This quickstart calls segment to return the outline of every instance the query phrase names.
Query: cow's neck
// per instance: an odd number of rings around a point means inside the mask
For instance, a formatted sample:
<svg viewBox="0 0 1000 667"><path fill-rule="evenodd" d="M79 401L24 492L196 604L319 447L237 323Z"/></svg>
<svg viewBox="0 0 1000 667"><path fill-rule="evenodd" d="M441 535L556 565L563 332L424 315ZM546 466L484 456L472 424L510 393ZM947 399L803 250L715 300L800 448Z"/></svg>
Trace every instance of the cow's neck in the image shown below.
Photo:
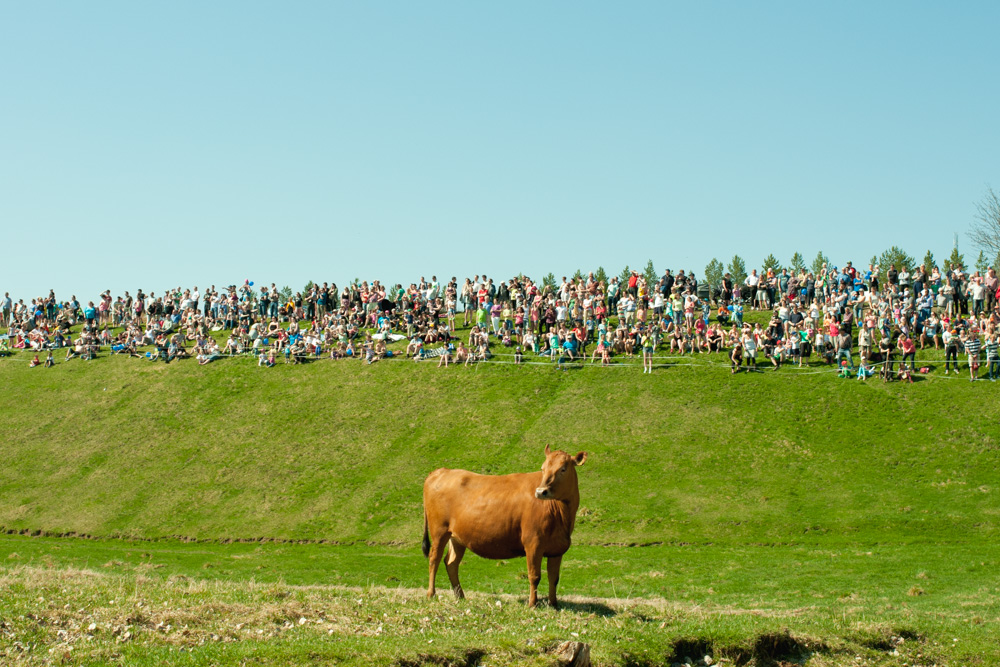
<svg viewBox="0 0 1000 667"><path fill-rule="evenodd" d="M566 499L548 501L546 504L548 511L551 517L566 527L568 536L573 532L575 525L575 519L579 505L579 494L574 494Z"/></svg>

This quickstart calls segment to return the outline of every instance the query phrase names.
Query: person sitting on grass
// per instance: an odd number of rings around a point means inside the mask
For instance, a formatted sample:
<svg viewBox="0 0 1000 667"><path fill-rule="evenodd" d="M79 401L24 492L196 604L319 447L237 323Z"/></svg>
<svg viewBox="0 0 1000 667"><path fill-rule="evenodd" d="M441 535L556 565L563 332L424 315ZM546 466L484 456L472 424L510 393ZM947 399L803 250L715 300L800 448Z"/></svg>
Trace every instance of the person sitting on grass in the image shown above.
<svg viewBox="0 0 1000 667"><path fill-rule="evenodd" d="M901 381L913 383L914 382L911 371L904 363L900 363L899 368L897 374L897 378Z"/></svg>
<svg viewBox="0 0 1000 667"><path fill-rule="evenodd" d="M420 334L415 334L409 341L407 345L405 354L406 358L414 357L415 358L422 356L422 349L424 341Z"/></svg>
<svg viewBox="0 0 1000 667"><path fill-rule="evenodd" d="M710 352L719 352L723 350L723 335L719 327L713 325L709 329L706 337L707 349Z"/></svg>
<svg viewBox="0 0 1000 667"><path fill-rule="evenodd" d="M470 361L471 356L468 349L460 339L454 352L454 357L453 359L454 363L468 365Z"/></svg>
<svg viewBox="0 0 1000 667"><path fill-rule="evenodd" d="M863 381L875 374L875 368L868 363L868 360L863 354L860 359L857 376L857 379Z"/></svg>
<svg viewBox="0 0 1000 667"><path fill-rule="evenodd" d="M29 367L32 368L42 365L42 363L37 354L33 356L33 358L29 364Z"/></svg>
<svg viewBox="0 0 1000 667"><path fill-rule="evenodd" d="M212 362L220 356L221 356L220 350L214 340L210 340L204 348L204 353L198 356L198 361L199 365L205 365Z"/></svg>
<svg viewBox="0 0 1000 667"><path fill-rule="evenodd" d="M443 346L439 355L439 360L438 367L448 367L451 360L451 351L447 346Z"/></svg>
<svg viewBox="0 0 1000 667"><path fill-rule="evenodd" d="M379 359L374 347L370 340L367 340L364 345L364 352L363 356L367 364L370 365L378 361Z"/></svg>
<svg viewBox="0 0 1000 667"><path fill-rule="evenodd" d="M179 333L175 333L170 340L170 344L168 348L170 359L186 359L190 357L185 346L185 337Z"/></svg>
<svg viewBox="0 0 1000 667"><path fill-rule="evenodd" d="M940 322L936 315L932 313L929 319L924 322L923 328L920 337L921 350L925 349L928 345L933 344L935 350L939 349L941 343L940 326Z"/></svg>
<svg viewBox="0 0 1000 667"><path fill-rule="evenodd" d="M780 368L785 355L785 346L782 339L778 339L775 343L771 350L770 358L775 370L781 369Z"/></svg>
<svg viewBox="0 0 1000 667"><path fill-rule="evenodd" d="M608 347L605 340L604 334L599 332L597 338L597 344L592 355L591 363L595 363L599 355L602 359L605 353L605 349Z"/></svg>
<svg viewBox="0 0 1000 667"><path fill-rule="evenodd" d="M571 362L575 360L576 342L572 336L567 336L561 347L561 354L557 354L558 362L561 365L567 361L567 360Z"/></svg>
<svg viewBox="0 0 1000 667"><path fill-rule="evenodd" d="M489 341L488 334L485 330L479 338L479 344L476 355L478 360L482 361L486 361L490 359L492 355L489 349Z"/></svg>
<svg viewBox="0 0 1000 667"><path fill-rule="evenodd" d="M74 344L68 347L66 356L65 361L69 361L73 358L81 356L83 353L84 346L83 345L82 339L78 337Z"/></svg>

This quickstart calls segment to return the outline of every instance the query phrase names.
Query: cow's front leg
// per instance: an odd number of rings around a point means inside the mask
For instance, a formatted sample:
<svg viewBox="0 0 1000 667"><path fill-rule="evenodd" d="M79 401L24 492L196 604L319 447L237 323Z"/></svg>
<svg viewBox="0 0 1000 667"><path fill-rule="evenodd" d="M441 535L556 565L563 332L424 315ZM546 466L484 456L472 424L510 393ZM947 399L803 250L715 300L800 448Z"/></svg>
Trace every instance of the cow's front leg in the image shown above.
<svg viewBox="0 0 1000 667"><path fill-rule="evenodd" d="M556 592L558 583L562 556L551 556L547 558L547 573L549 592L549 604L554 609L558 608Z"/></svg>
<svg viewBox="0 0 1000 667"><path fill-rule="evenodd" d="M526 553L530 590L528 603L531 608L535 607L537 603L537 590L541 577L541 563L543 555L541 549L536 547L526 548Z"/></svg>

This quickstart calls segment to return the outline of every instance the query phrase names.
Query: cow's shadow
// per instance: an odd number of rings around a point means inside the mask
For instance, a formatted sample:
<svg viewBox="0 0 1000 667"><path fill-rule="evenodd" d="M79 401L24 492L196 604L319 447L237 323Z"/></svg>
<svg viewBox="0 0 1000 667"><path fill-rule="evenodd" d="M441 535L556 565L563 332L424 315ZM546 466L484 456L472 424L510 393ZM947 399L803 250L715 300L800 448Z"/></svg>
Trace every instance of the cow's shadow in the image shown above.
<svg viewBox="0 0 1000 667"><path fill-rule="evenodd" d="M602 603L594 601L581 601L559 600L558 605L558 610L578 614L592 614L602 617L613 617L617 615L617 611Z"/></svg>

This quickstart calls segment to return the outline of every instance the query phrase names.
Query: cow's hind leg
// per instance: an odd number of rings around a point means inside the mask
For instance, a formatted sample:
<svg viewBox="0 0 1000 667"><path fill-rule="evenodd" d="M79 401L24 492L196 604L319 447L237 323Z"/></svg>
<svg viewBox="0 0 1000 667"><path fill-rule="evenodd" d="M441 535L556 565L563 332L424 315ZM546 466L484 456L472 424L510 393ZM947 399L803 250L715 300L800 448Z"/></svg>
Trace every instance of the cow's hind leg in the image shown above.
<svg viewBox="0 0 1000 667"><path fill-rule="evenodd" d="M445 560L446 569L453 590L457 599L464 599L464 593L459 580L459 566L466 550L466 546L459 543L453 538L449 541L449 552Z"/></svg>
<svg viewBox="0 0 1000 667"><path fill-rule="evenodd" d="M547 574L549 590L549 603L552 608L558 608L556 592L558 583L562 556L551 556L547 558Z"/></svg>
<svg viewBox="0 0 1000 667"><path fill-rule="evenodd" d="M428 599L435 597L435 581L438 568L442 557L444 553L445 546L450 537L449 531L443 531L442 534L431 535L431 543L428 556L429 564L429 585L427 595Z"/></svg>

